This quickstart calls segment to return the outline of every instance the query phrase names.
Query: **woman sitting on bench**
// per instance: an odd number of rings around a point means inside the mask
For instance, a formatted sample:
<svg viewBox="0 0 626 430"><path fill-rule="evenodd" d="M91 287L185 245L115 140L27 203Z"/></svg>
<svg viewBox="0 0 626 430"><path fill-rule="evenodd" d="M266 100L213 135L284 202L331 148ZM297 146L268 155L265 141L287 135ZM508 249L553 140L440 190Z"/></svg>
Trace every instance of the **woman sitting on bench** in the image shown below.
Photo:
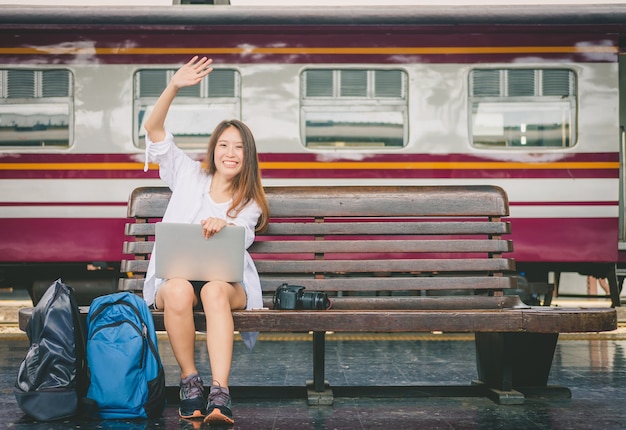
<svg viewBox="0 0 626 430"><path fill-rule="evenodd" d="M248 127L239 120L222 121L215 129L209 140L206 170L199 161L194 161L175 145L173 135L164 128L165 118L173 100L181 88L197 84L212 71L210 59L194 57L176 72L159 98L145 123L146 135L146 161L159 162L160 176L173 192L163 222L185 222L202 224L205 238L210 238L228 224L240 225L246 228L246 249L253 243L256 231L262 230L268 223L269 207L262 187L254 138ZM246 250L243 283L231 283L220 281L203 282L190 279L158 279L154 273L155 253L151 258L144 286L144 297L148 304L164 311L165 326L174 355L181 369L180 400L179 414L182 418L201 419L210 424L230 424L234 422L231 410L228 382L231 367L234 335L234 327L231 310L262 308L261 288L258 274L250 256ZM194 354L195 330L193 311L201 303L206 317L208 351L212 375L211 386L206 407L203 392L203 382L197 371ZM243 333L244 340L250 349L254 344L256 333Z"/></svg>

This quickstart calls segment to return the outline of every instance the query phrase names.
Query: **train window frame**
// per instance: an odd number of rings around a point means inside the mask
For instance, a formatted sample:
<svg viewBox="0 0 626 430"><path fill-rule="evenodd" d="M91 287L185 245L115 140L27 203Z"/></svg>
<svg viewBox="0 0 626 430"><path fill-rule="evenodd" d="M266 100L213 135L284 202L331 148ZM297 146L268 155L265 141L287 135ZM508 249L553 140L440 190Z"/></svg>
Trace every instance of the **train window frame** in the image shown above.
<svg viewBox="0 0 626 430"><path fill-rule="evenodd" d="M548 150L573 148L577 143L578 93L578 76L575 70L565 67L497 67L493 68L477 67L468 72L468 113L469 133L472 147L479 149L534 150ZM555 72L568 73L568 80L555 89L550 86L549 74ZM484 81L475 86L475 76L476 72L485 72ZM512 75L517 75L518 80L514 80Z"/></svg>
<svg viewBox="0 0 626 430"><path fill-rule="evenodd" d="M177 147L187 150L206 150L208 141L215 127L223 120L241 119L241 72L235 68L214 68L213 72L206 77L197 85L190 87L182 88L170 106L165 124L167 129L173 133ZM161 93L177 69L159 67L161 68L145 68L137 69L133 75L133 142L136 147L145 149L145 130L142 123L148 116ZM147 91L148 95L142 95L142 80L141 75L145 72L155 75L161 72L163 81L158 86L152 85ZM216 88L214 92L210 82L221 76L226 77L225 73L232 73L232 90L231 94L226 94L223 88ZM185 134L185 124L188 128Z"/></svg>
<svg viewBox="0 0 626 430"><path fill-rule="evenodd" d="M327 66L318 68L310 67L302 70L300 74L300 131L301 141L304 147L315 150L361 150L365 149L388 150L401 149L407 147L409 134L408 73L403 68ZM368 136L363 139L355 137L351 140L328 137L330 128L339 126L333 118L344 117L344 126L354 137L354 131L359 130L359 136ZM386 72L399 72L399 88L377 89L377 80ZM373 121L362 120L369 117L377 120ZM309 84L309 78L318 85ZM316 137L311 130L318 132ZM343 80L344 74L349 78Z"/></svg>
<svg viewBox="0 0 626 430"><path fill-rule="evenodd" d="M55 149L71 147L74 137L74 74L70 69L57 67L47 68L0 68L0 124L9 120L11 125L0 127L0 148L5 149L17 148L22 149ZM23 78L16 77L10 78L13 73L22 74ZM31 78L26 78L27 74L32 74ZM56 71L56 80L54 75Z"/></svg>

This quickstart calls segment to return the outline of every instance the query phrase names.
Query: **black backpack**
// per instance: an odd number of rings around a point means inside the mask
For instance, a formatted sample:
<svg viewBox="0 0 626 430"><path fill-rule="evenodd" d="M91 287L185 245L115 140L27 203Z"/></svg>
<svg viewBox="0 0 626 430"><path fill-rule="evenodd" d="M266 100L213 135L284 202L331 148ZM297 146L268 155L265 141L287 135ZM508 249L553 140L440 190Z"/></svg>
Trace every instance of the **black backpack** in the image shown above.
<svg viewBox="0 0 626 430"><path fill-rule="evenodd" d="M29 416L40 421L56 420L77 415L80 411L81 400L85 397L89 382L85 349L86 337L78 307L75 302L70 289L59 279L52 284L35 307L26 328L26 332L30 341L30 347L19 369L14 391L19 407Z"/></svg>

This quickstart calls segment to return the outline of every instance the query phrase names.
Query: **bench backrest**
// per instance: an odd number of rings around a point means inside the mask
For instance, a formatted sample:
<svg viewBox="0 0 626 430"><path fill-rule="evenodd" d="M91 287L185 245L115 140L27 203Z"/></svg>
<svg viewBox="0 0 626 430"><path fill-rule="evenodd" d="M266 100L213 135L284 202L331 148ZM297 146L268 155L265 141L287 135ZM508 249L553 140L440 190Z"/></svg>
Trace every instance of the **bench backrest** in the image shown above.
<svg viewBox="0 0 626 430"><path fill-rule="evenodd" d="M267 230L258 236L250 251L261 277L264 293L269 297L282 282L306 287L306 291L325 291L334 296L353 297L350 306L370 306L371 300L366 296L395 296L397 303L390 306L401 306L402 296L468 295L502 296L504 290L516 288L514 259L502 255L512 251L512 242L501 237L510 233L510 224L501 218L508 215L508 200L505 192L497 186L402 186L330 187L265 187L272 219ZM163 187L146 187L135 189L129 200L128 217L135 219L125 228L130 240L124 243L124 250L131 258L122 262L121 270L129 276L120 280L119 289L141 291L150 253L153 247L154 223L162 217L170 197L170 189Z"/></svg>

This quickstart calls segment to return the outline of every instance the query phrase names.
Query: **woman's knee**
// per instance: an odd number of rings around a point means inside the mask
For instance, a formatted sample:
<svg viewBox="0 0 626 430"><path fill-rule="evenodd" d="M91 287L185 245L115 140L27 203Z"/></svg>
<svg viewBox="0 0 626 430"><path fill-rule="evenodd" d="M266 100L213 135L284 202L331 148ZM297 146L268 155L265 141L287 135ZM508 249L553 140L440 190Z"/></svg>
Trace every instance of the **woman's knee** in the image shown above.
<svg viewBox="0 0 626 430"><path fill-rule="evenodd" d="M209 282L203 286L200 294L204 309L211 309L230 308L230 296L231 296L233 287L229 283L218 281L213 282Z"/></svg>
<svg viewBox="0 0 626 430"><path fill-rule="evenodd" d="M161 303L163 308L174 309L186 309L191 308L194 306L196 298L193 286L188 281L181 279L169 279L158 289L157 298Z"/></svg>

